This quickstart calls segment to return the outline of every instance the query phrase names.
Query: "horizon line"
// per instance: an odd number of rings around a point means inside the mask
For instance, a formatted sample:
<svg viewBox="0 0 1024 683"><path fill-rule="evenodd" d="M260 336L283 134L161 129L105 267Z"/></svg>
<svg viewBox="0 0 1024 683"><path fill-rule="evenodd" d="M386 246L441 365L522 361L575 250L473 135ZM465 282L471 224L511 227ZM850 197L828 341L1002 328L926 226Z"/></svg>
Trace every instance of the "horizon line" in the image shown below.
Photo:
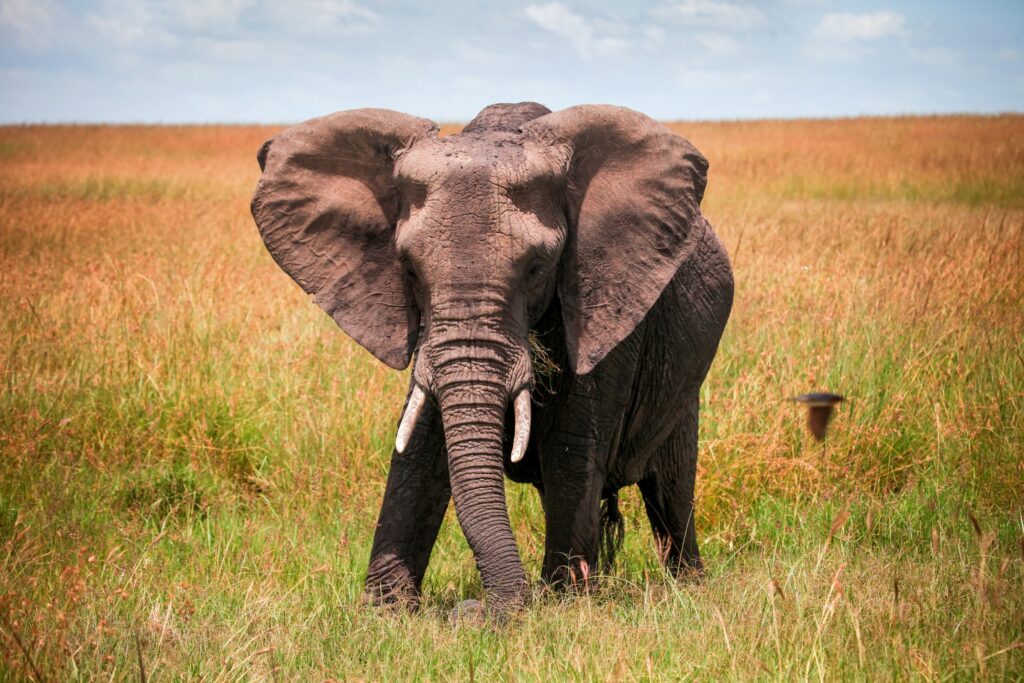
<svg viewBox="0 0 1024 683"><path fill-rule="evenodd" d="M669 118L650 116L661 123L744 123L767 122L835 121L866 119L951 118L960 117L993 118L1012 116L1024 116L1024 110L1000 110L996 111L948 111L926 112L874 113L832 115L793 115L709 118ZM310 119L297 119L289 122L277 121L246 121L242 120L202 121L88 120L49 120L0 121L0 128L31 127L87 127L91 126L160 127L193 127L234 126L269 127L294 125ZM467 125L471 118L464 120L431 120L440 126ZM334 112L324 112L323 116Z"/></svg>

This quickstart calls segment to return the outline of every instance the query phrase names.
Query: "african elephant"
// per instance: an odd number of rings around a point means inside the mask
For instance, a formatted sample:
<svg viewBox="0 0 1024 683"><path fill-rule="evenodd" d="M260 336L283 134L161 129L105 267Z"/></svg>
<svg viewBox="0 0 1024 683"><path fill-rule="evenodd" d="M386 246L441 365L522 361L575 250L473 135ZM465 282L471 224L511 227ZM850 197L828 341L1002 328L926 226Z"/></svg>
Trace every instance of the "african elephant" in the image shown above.
<svg viewBox="0 0 1024 683"><path fill-rule="evenodd" d="M418 604L421 584L450 497L479 569L490 613L503 614L525 602L529 587L509 522L503 477L535 485L542 499L546 529L542 578L556 586L585 581L599 559L603 525L618 523L617 490L637 483L665 563L677 574L702 570L693 521L700 388L715 354L732 305L733 279L725 250L700 212L708 163L690 143L639 112L614 106L586 105L553 112L536 103L489 105L458 134L440 138L434 122L387 110L363 109L339 112L291 127L265 143L257 155L263 173L252 201L252 213L272 258L356 341L393 369L413 367L370 559L364 597L373 604ZM536 369L538 352L546 359L543 378Z"/></svg>

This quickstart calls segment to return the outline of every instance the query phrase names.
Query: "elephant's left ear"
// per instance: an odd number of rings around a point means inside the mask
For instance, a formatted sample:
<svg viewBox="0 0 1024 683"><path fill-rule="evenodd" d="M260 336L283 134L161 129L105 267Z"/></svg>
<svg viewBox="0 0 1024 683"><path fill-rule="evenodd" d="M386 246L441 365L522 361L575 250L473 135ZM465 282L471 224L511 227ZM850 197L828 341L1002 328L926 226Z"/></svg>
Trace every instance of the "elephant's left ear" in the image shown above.
<svg viewBox="0 0 1024 683"><path fill-rule="evenodd" d="M646 116L626 108L602 105L582 105L543 116L523 126L523 134L540 146L562 146L567 152L567 216L571 233L565 249L559 290L571 363L576 374L586 374L632 332L703 237L706 225L699 209L705 187L708 164L702 155L687 141Z"/></svg>

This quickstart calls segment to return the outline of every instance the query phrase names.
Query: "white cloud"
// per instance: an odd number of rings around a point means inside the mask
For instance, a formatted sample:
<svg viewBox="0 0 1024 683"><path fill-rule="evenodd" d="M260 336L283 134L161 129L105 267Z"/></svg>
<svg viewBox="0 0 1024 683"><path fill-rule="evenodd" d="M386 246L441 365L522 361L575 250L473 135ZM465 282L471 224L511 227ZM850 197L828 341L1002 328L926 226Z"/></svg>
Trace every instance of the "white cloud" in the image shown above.
<svg viewBox="0 0 1024 683"><path fill-rule="evenodd" d="M0 27L7 29L14 33L20 43L30 47L41 47L49 43L51 29L55 15L55 9L52 0L0 0Z"/></svg>
<svg viewBox="0 0 1024 683"><path fill-rule="evenodd" d="M628 40L619 36L600 36L596 34L608 29L606 25L589 21L584 17L573 12L559 2L542 5L528 5L524 11L527 17L541 28L563 39L573 47L583 60L588 61L597 56L612 56L624 52L630 45Z"/></svg>
<svg viewBox="0 0 1024 683"><path fill-rule="evenodd" d="M892 36L903 35L905 19L903 15L889 10L860 14L838 13L825 14L812 31L813 38L826 42L832 41L844 43L850 43L872 41Z"/></svg>
<svg viewBox="0 0 1024 683"><path fill-rule="evenodd" d="M762 10L754 6L713 0L682 0L664 5L654 9L653 14L662 19L690 26L713 28L722 31L749 31L767 27L768 19Z"/></svg>
<svg viewBox="0 0 1024 683"><path fill-rule="evenodd" d="M734 56L740 53L742 46L740 42L728 34L716 32L699 33L695 37L696 41L704 47L710 53L717 56Z"/></svg>

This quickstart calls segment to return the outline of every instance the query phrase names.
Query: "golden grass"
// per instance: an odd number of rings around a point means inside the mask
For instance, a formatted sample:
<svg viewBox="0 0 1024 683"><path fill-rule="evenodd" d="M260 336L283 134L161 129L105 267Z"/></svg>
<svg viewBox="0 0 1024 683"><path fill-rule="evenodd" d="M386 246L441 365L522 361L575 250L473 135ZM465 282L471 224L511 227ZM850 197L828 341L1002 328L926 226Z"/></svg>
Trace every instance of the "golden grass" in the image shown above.
<svg viewBox="0 0 1024 683"><path fill-rule="evenodd" d="M424 614L387 617L357 605L405 382L338 332L267 256L247 210L258 172L254 152L275 129L255 127L0 127L0 678L81 678L137 676L139 655L150 677L260 678L673 680L680 678L1020 678L1024 673L1024 349L1024 116L670 124L696 144L712 163L705 210L732 256L738 284L734 312L703 395L697 524L710 571L703 585L678 585L660 573L638 495L624 495L628 538L614 573L597 593L559 599L541 596L512 632L448 626L447 609L480 590L473 562L453 518L446 522L428 573ZM528 571L538 575L544 520L532 489L509 485L510 511ZM798 409L782 398L818 387L848 394L824 446L811 442Z"/></svg>

